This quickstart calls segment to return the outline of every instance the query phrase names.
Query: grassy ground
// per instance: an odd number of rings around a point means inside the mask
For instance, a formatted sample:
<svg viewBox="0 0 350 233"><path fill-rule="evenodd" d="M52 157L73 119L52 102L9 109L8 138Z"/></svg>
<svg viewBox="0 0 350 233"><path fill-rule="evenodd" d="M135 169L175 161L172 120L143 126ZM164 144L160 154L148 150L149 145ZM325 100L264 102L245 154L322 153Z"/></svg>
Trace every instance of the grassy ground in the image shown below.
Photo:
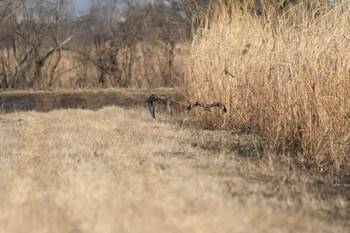
<svg viewBox="0 0 350 233"><path fill-rule="evenodd" d="M0 232L75 232L272 232L350 232L349 190L346 186L336 185L338 181L332 177L308 174L301 172L283 160L269 156L269 152L259 153L265 145L252 136L233 131L209 130L200 129L191 121L196 117L184 113L174 117L161 111L154 121L145 108L137 107L130 109L115 107L107 107L96 111L77 109L57 110L46 113L30 112L18 112L0 115Z"/></svg>

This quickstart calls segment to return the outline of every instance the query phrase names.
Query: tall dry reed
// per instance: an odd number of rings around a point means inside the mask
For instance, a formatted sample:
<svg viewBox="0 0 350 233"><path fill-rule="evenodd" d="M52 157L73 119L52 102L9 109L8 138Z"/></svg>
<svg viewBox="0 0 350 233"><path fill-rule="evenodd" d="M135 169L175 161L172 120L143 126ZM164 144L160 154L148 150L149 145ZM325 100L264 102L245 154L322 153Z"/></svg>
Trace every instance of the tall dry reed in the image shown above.
<svg viewBox="0 0 350 233"><path fill-rule="evenodd" d="M276 152L296 158L304 167L315 167L323 171L350 170L350 13L344 10L344 5L338 5L331 9L324 6L316 6L311 10L302 4L292 6L280 14L271 10L264 16L253 15L246 6L247 11L233 7L229 9L222 5L216 8L216 15L195 34L190 53L186 78L188 92L191 99L211 102L217 99L227 104L229 109L228 115L217 112L216 118L221 119L225 127L248 127L263 135ZM213 123L206 113L198 113L208 124Z"/></svg>

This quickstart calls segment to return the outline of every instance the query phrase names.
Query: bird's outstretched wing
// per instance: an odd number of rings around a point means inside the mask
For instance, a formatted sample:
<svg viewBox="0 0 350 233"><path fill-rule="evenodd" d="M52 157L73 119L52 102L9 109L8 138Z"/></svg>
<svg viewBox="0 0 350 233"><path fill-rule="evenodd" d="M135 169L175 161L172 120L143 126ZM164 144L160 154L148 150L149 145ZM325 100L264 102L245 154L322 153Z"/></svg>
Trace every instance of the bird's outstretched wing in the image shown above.
<svg viewBox="0 0 350 233"><path fill-rule="evenodd" d="M227 110L227 109L225 105L219 102L213 102L215 103L211 104L211 107L216 107L223 108L223 112L225 112L226 114Z"/></svg>
<svg viewBox="0 0 350 233"><path fill-rule="evenodd" d="M147 100L148 104L149 111L152 117L155 118L155 109L153 101L149 100L148 102Z"/></svg>
<svg viewBox="0 0 350 233"><path fill-rule="evenodd" d="M168 98L166 96L155 94L153 94L147 98L146 102L151 101L155 102L156 101L164 105L167 105L168 101Z"/></svg>
<svg viewBox="0 0 350 233"><path fill-rule="evenodd" d="M191 110L193 107L197 107L197 106L201 107L206 108L206 105L202 102L198 101L194 103L189 105L187 108L187 110Z"/></svg>
<svg viewBox="0 0 350 233"><path fill-rule="evenodd" d="M156 100L166 106L167 106L168 101L167 97L159 95L157 95L155 96L155 100Z"/></svg>
<svg viewBox="0 0 350 233"><path fill-rule="evenodd" d="M194 106L194 104L190 104L189 106L188 104L187 110L191 110Z"/></svg>
<svg viewBox="0 0 350 233"><path fill-rule="evenodd" d="M148 104L149 111L153 118L155 118L155 102L158 102L168 107L169 109L168 102L168 98L165 96L160 95L156 94L152 94L152 95L148 97L146 101Z"/></svg>

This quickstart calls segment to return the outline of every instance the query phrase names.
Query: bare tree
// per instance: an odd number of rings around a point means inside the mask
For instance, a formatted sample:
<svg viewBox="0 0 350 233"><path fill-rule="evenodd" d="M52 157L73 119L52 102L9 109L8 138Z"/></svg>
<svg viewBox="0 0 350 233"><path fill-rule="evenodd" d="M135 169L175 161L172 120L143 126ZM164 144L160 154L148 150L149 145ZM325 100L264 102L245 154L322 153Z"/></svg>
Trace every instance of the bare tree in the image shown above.
<svg viewBox="0 0 350 233"><path fill-rule="evenodd" d="M6 17L2 17L6 20L4 30L6 40L4 40L8 59L13 59L14 67L8 67L8 71L3 76L5 88L36 87L47 85L52 85L56 68L60 59L60 51L72 38L72 33L67 27L71 15L68 7L70 0L51 1L37 0L23 0L13 2L7 5L13 11ZM53 57L57 53L55 65L51 69L51 74L46 73L44 81L43 71L48 59Z"/></svg>
<svg viewBox="0 0 350 233"><path fill-rule="evenodd" d="M10 64L12 63L11 56L11 52L13 44L13 34L11 29L11 25L15 18L20 6L20 1L2 0L4 1L0 1L0 28L3 30L0 30L0 44L1 54L0 58L1 60L0 83L0 88L9 88L9 74L11 71Z"/></svg>
<svg viewBox="0 0 350 233"><path fill-rule="evenodd" d="M3 26L0 32L0 44L3 48L0 57L0 66L1 88L31 88L50 87L56 85L62 73L61 61L68 54L70 61L82 66L81 72L75 72L75 77L69 76L80 87L88 85L104 87L115 86L123 87L144 85L146 79L153 86L172 86L176 77L174 67L176 53L175 48L177 43L181 43L189 38L191 27L191 13L180 10L178 1L163 1L159 0L149 1L121 0L91 0L91 8L85 15L75 16L70 7L71 0L2 0L0 4L0 25ZM194 4L191 9L195 12L197 8ZM184 2L181 7L188 6Z"/></svg>
<svg viewBox="0 0 350 233"><path fill-rule="evenodd" d="M88 37L92 46L87 45L83 50L73 50L85 58L87 63L95 66L98 73L97 84L102 87L116 86L125 87L130 85L132 78L132 67L134 63L136 44L142 40L143 35L142 22L148 14L150 7L142 7L133 1L123 0L111 0L102 2L92 1L89 13L83 19L86 30L83 37Z"/></svg>

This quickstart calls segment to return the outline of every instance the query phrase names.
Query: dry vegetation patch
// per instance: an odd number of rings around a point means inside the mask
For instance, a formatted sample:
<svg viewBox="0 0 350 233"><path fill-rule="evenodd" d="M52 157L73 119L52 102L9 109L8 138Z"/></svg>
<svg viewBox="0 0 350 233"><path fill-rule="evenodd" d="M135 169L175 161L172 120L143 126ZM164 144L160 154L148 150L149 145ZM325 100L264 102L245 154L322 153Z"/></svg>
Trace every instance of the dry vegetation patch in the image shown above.
<svg viewBox="0 0 350 233"><path fill-rule="evenodd" d="M303 173L273 157L265 157L258 159L256 150L248 151L249 156L240 156L237 150L228 148L228 144L246 145L259 142L252 136L230 131L213 131L184 126L180 120L161 112L154 121L145 108L128 109L117 107L108 107L95 111L78 109L56 110L48 113L28 112L18 112L0 115L0 232L185 232L329 232L347 232L349 228L347 220L349 216L349 192L340 192L330 177L313 176ZM211 141L216 148L208 146Z"/></svg>
<svg viewBox="0 0 350 233"><path fill-rule="evenodd" d="M296 162L307 168L315 167L324 172L346 170L350 169L350 135L349 112L350 106L349 51L349 11L344 11L345 5L340 4L331 9L325 6L315 6L311 8L301 3L291 7L282 14L278 14L272 10L266 9L265 16L252 15L248 9L244 13L234 7L230 8L220 6L216 11L217 15L195 35L189 60L187 73L188 91L191 98L209 102L220 101L229 105L229 115L217 114L216 118L206 119L206 113L198 115L209 124L212 124L212 119L220 119L224 126L233 127L248 128L262 135L277 152L296 158Z"/></svg>

